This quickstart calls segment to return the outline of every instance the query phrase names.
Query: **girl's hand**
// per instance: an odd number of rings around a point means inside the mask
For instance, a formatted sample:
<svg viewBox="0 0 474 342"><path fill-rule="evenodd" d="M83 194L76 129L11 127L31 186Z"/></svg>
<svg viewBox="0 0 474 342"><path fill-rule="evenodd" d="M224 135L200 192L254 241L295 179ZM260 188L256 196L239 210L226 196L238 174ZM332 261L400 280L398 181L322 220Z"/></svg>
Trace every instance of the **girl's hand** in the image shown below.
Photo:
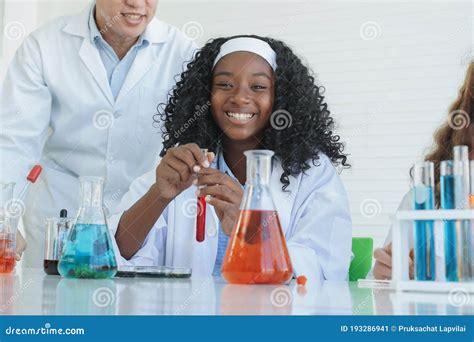
<svg viewBox="0 0 474 342"><path fill-rule="evenodd" d="M374 257L376 261L374 267L373 274L375 279L383 279L383 280L392 278L392 244L391 242L382 248L377 248L374 252ZM414 272L413 250L411 248L409 255L409 275L412 280Z"/></svg>
<svg viewBox="0 0 474 342"><path fill-rule="evenodd" d="M243 191L239 182L222 172L211 168L200 169L197 180L194 183L199 186L206 185L197 191L197 196L206 196L206 202L213 206L220 221L223 230L226 235L230 235L237 221L239 214L239 208L243 195Z"/></svg>
<svg viewBox="0 0 474 342"><path fill-rule="evenodd" d="M173 199L192 184L193 180L197 178L197 173L202 167L207 168L210 164L209 160L203 156L198 145L193 143L183 145L169 149L159 164L156 170L156 181L153 187L159 197L164 200L169 201Z"/></svg>
<svg viewBox="0 0 474 342"><path fill-rule="evenodd" d="M16 261L20 261L22 254L26 248L26 242L21 233L18 230L16 238L16 244L15 257Z"/></svg>

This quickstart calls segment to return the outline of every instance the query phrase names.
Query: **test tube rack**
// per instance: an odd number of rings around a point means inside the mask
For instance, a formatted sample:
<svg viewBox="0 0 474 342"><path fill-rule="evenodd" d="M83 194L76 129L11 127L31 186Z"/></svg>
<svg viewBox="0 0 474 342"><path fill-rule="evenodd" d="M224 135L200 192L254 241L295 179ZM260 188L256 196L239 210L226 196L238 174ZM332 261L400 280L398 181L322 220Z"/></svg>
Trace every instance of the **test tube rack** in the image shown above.
<svg viewBox="0 0 474 342"><path fill-rule="evenodd" d="M464 282L430 281L424 281L410 280L409 275L409 235L412 231L413 224L415 220L430 220L434 221L457 220L474 220L474 210L467 209L465 210L447 210L442 209L438 210L405 210L396 212L396 220L392 228L392 288L398 291L417 291L439 293L447 293L462 286L463 290L470 294L474 294L474 281Z"/></svg>

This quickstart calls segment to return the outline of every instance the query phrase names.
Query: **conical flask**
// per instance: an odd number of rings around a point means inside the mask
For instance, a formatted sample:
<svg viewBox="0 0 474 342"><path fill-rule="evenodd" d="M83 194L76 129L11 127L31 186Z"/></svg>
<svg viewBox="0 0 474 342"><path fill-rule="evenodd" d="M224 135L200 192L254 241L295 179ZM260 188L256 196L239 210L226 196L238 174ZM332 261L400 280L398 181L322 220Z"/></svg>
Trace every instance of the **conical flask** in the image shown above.
<svg viewBox="0 0 474 342"><path fill-rule="evenodd" d="M110 278L114 276L117 270L117 264L107 224L103 207L103 179L99 177L81 177L81 204L76 221L69 235L58 265L59 272L63 277L70 278Z"/></svg>
<svg viewBox="0 0 474 342"><path fill-rule="evenodd" d="M280 284L285 283L291 279L293 272L291 263L278 215L269 189L269 184L273 151L265 150L252 150L244 152L247 159L247 176L245 190L240 208L240 214L236 225L233 230L223 263L221 274L228 282L238 284Z"/></svg>

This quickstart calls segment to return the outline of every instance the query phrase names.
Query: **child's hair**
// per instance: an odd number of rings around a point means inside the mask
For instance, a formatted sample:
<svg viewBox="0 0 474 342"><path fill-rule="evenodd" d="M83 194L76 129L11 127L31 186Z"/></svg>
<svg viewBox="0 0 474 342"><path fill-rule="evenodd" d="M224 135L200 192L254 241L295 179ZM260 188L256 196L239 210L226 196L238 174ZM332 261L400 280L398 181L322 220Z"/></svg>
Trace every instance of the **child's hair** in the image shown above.
<svg viewBox="0 0 474 342"><path fill-rule="evenodd" d="M474 133L474 60L472 60L468 66L463 85L460 88L456 99L449 108L449 112L447 120L437 130L434 135L434 144L431 150L425 157L425 161L432 161L435 166L435 197L437 206L439 206L440 182L440 163L444 160L451 160L453 157L453 147L457 145L467 145L471 151L474 147L472 144L472 137Z"/></svg>
<svg viewBox="0 0 474 342"><path fill-rule="evenodd" d="M343 153L344 147L338 135L334 134L334 122L327 107L322 92L323 88L317 86L311 72L285 43L277 40L251 35L242 35L226 38L219 38L211 40L196 53L194 60L187 65L187 70L181 74L181 78L172 91L168 104L159 106L159 112L154 119L156 123L164 119L163 138L163 149L159 155L163 156L170 147L190 143L195 143L216 153L218 148L222 149L222 141L223 133L212 118L211 109L212 72L214 59L219 52L221 45L232 38L249 37L260 39L268 43L275 52L277 65L275 72L275 94L271 124L266 127L263 133L262 147L275 151L275 156L280 159L284 171L280 178L284 191L289 184L289 174L294 176L311 168L310 161L317 166L320 152L326 154L334 165L350 166L347 162L347 156Z"/></svg>

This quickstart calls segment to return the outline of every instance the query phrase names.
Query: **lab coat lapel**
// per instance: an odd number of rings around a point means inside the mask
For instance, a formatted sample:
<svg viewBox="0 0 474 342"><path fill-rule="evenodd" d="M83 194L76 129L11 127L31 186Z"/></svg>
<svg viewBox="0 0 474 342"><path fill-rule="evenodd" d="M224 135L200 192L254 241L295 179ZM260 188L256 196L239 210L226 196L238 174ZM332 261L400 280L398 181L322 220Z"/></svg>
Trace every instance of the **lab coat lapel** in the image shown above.
<svg viewBox="0 0 474 342"><path fill-rule="evenodd" d="M79 52L81 58L85 64L99 86L107 99L112 106L114 105L114 101L113 96L107 77L106 71L97 48L93 46L88 38L84 38L83 43Z"/></svg>
<svg viewBox="0 0 474 342"><path fill-rule="evenodd" d="M281 183L280 178L283 171L280 163L277 158L274 157L272 163L272 173L270 179L270 190L282 227L283 232L286 236L290 223L291 213L295 200L298 187L301 180L301 174L297 178L289 176L290 183L284 192L282 189L283 184Z"/></svg>
<svg viewBox="0 0 474 342"><path fill-rule="evenodd" d="M82 60L90 72L111 105L114 104L113 96L109 85L105 68L100 57L100 55L97 49L90 40L88 24L90 12L95 4L94 2L92 5L87 8L77 16L71 16L63 31L69 34L79 36L83 38L82 44L79 50L79 55Z"/></svg>
<svg viewBox="0 0 474 342"><path fill-rule="evenodd" d="M147 72L156 62L155 60L156 58L153 47L147 47L139 50L122 86L117 97L117 103L123 99L127 94L143 77Z"/></svg>
<svg viewBox="0 0 474 342"><path fill-rule="evenodd" d="M162 24L158 19L154 18L148 25L146 30L143 35L143 39L148 41L151 46L148 46L139 50L122 86L117 97L117 102L124 98L127 94L144 76L157 62L158 53L156 51L156 44L163 43L169 40L168 35L166 30ZM167 71L163 70L163 74Z"/></svg>

